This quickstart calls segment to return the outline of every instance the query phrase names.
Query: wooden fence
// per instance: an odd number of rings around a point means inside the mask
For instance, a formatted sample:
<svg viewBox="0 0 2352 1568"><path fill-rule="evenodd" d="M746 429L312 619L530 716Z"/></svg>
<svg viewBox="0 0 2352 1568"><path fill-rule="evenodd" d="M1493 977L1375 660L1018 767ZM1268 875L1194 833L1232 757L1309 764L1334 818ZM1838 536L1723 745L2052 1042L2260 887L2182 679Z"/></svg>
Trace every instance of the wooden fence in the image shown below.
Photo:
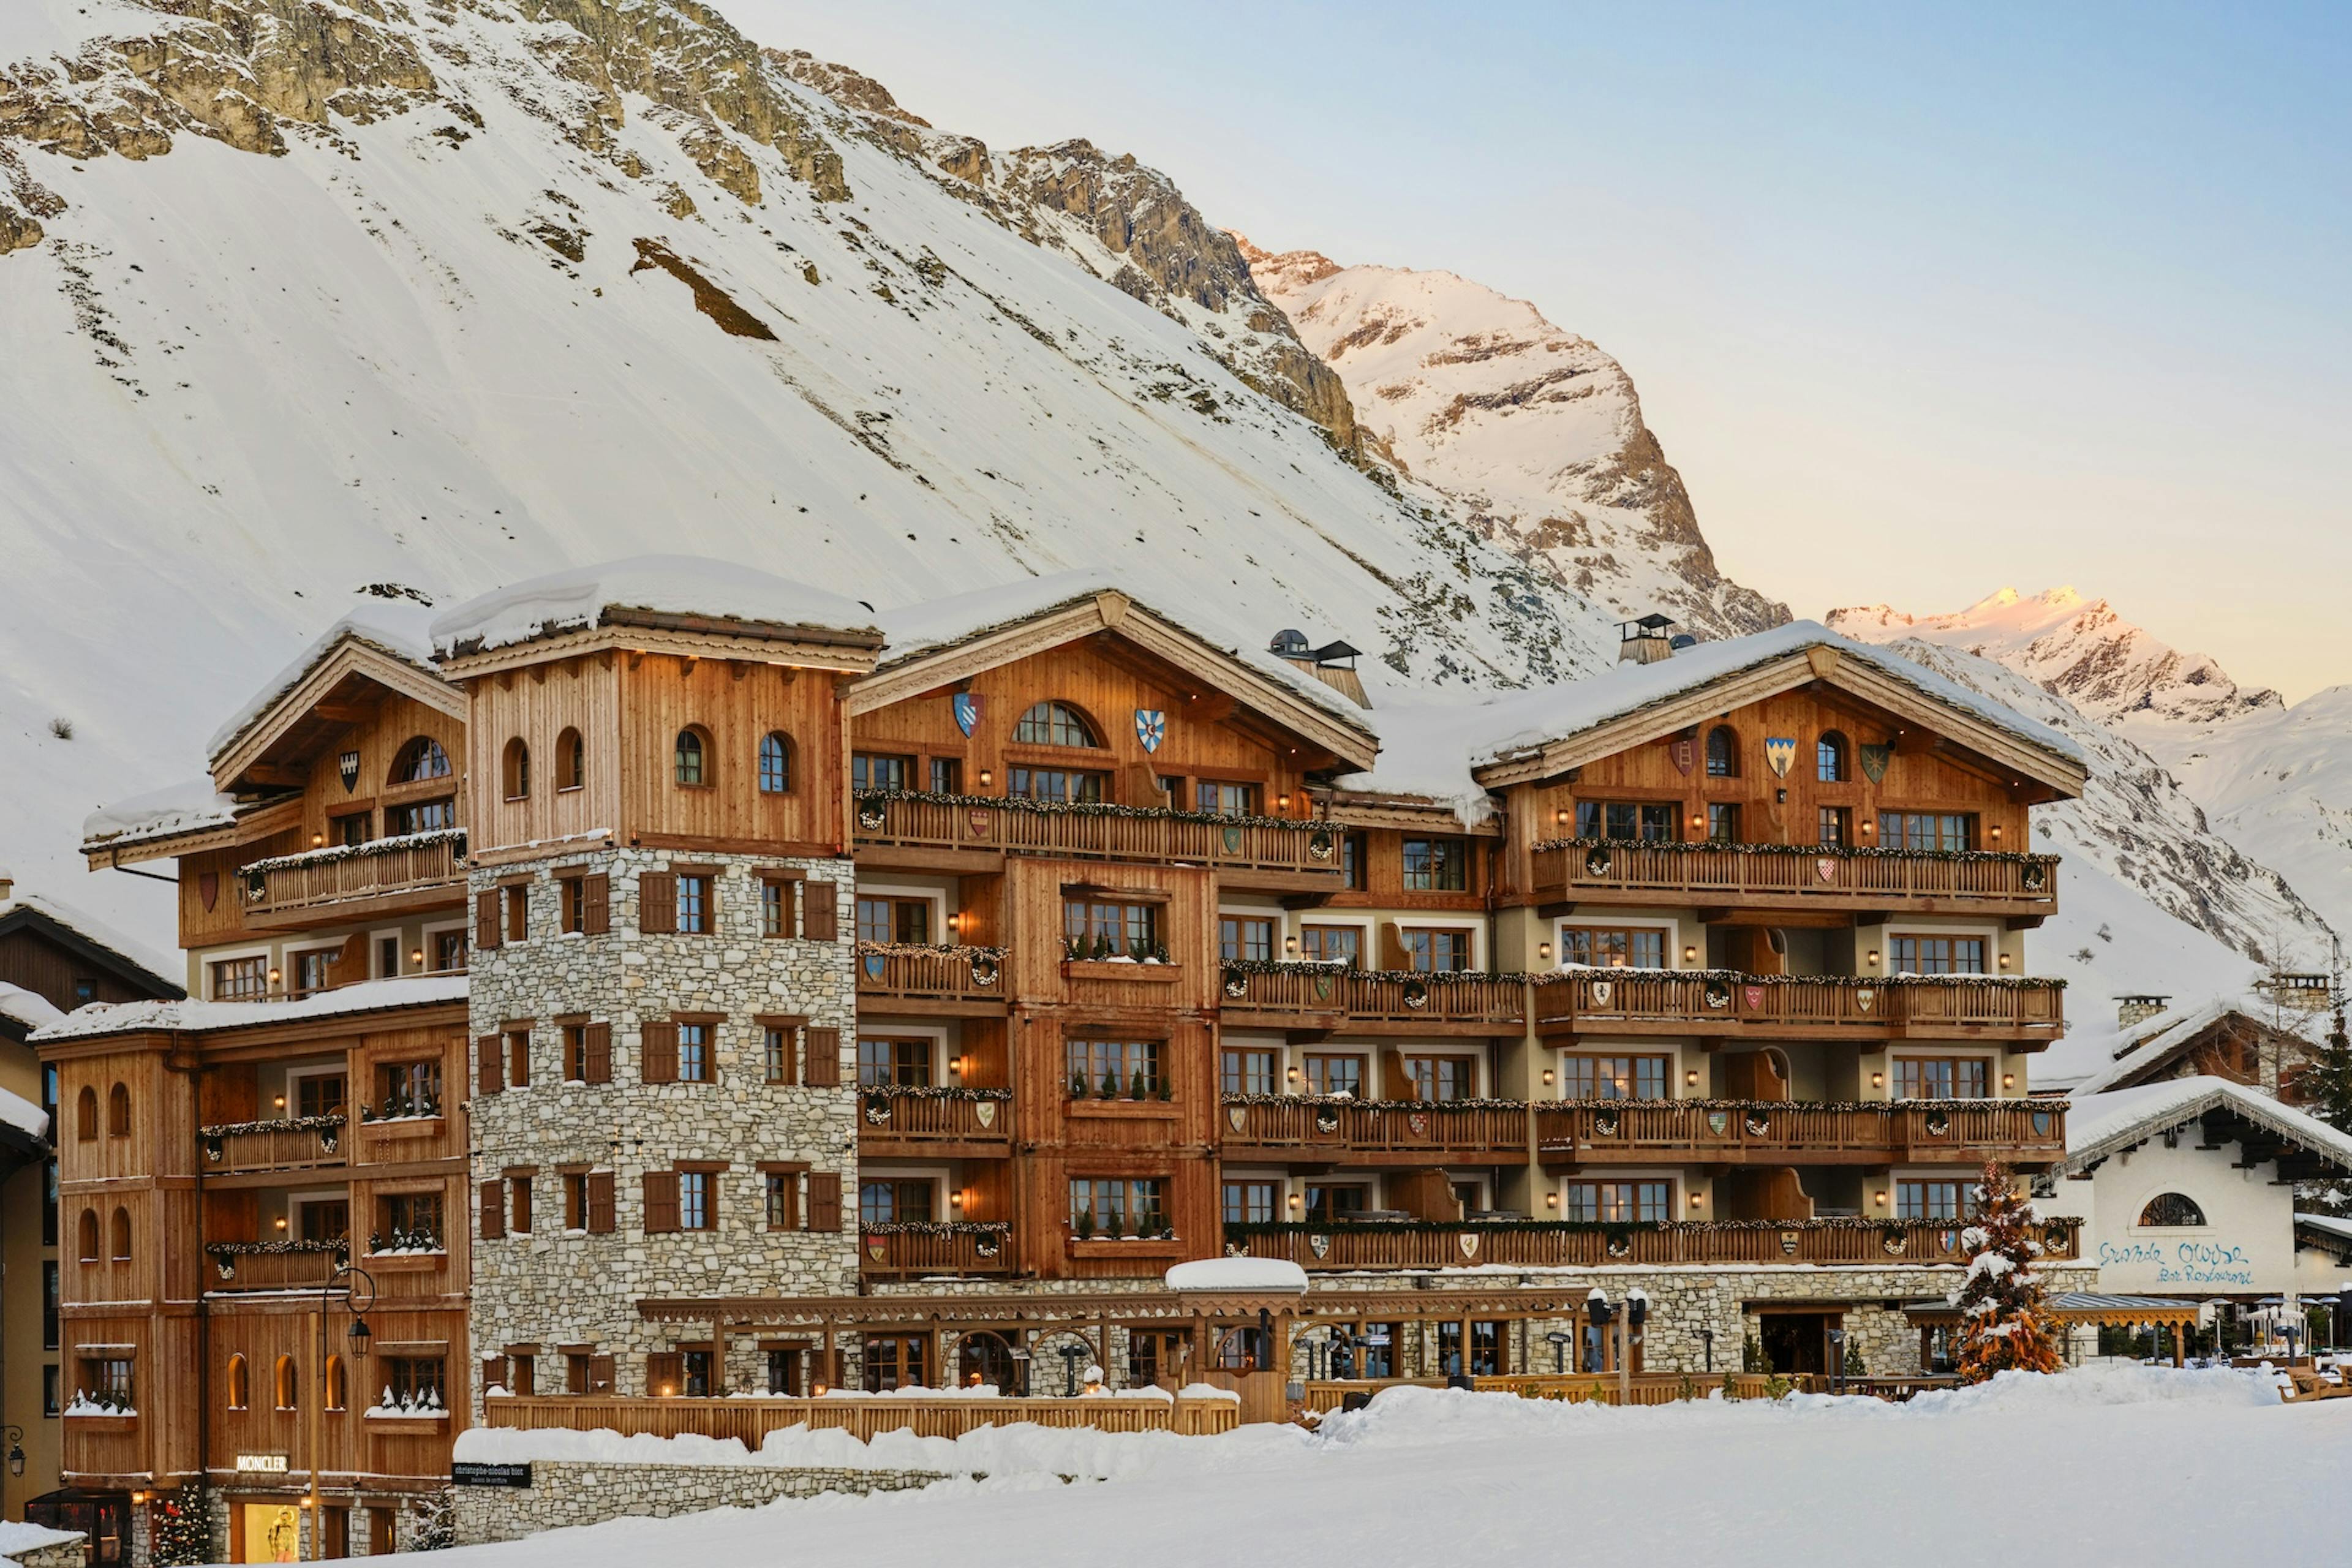
<svg viewBox="0 0 2352 1568"><path fill-rule="evenodd" d="M2056 858L2018 854L1989 854L1960 858L1898 853L1834 856L1811 847L1656 843L1633 846L1556 843L1535 847L1533 871L1536 897L1546 903L1600 894L1728 902L1759 898L1783 904L1856 900L1895 908L1950 905L1959 909L1984 907L1990 912L2050 912L2056 908Z"/></svg>
<svg viewBox="0 0 2352 1568"><path fill-rule="evenodd" d="M242 872L247 912L256 915L463 883L463 873L457 863L465 847L462 836L451 835L382 848L366 847L349 853L262 863Z"/></svg>
<svg viewBox="0 0 2352 1568"><path fill-rule="evenodd" d="M1231 1432L1238 1424L1239 1404L1228 1398L1166 1398L1110 1395L1074 1398L922 1396L892 1394L874 1397L770 1398L619 1398L534 1396L494 1397L484 1401L486 1426L516 1429L608 1430L625 1436L697 1436L740 1441L756 1450L772 1432L793 1427L844 1431L866 1442L881 1433L903 1431L924 1436L955 1437L983 1427L1025 1423L1056 1428L1127 1432L1167 1431L1192 1436Z"/></svg>
<svg viewBox="0 0 2352 1568"><path fill-rule="evenodd" d="M1331 1155L1402 1153L1447 1157L1491 1156L1524 1160L1528 1134L1528 1110L1524 1103L1454 1106L1444 1101L1265 1100L1235 1097L1226 1100L1223 1143L1229 1152L1238 1145Z"/></svg>
<svg viewBox="0 0 2352 1568"><path fill-rule="evenodd" d="M1003 949L980 946L929 946L863 942L858 945L857 991L862 998L1002 1003L1004 999Z"/></svg>
<svg viewBox="0 0 2352 1568"><path fill-rule="evenodd" d="M856 840L860 845L1007 851L1080 858L1208 864L1223 868L1328 874L1334 887L1341 880L1336 832L1322 823L1276 818L1130 815L1123 811L1073 808L1039 810L964 797L916 795L859 798L856 804Z"/></svg>
<svg viewBox="0 0 2352 1568"><path fill-rule="evenodd" d="M1786 1026L1878 1035L1949 1027L1999 1030L2027 1037L2054 1037L2063 1027L2063 988L2055 984L2024 984L1959 975L1891 984L1863 977L1826 976L1773 979L1653 970L1570 971L1539 978L1534 991L1538 1027L1654 1024L1706 1033L1735 1034L1748 1027Z"/></svg>
<svg viewBox="0 0 2352 1568"><path fill-rule="evenodd" d="M200 1127L199 1137L205 1172L216 1173L301 1169L339 1166L347 1163L344 1140L348 1131L339 1117L332 1127L261 1126L225 1131Z"/></svg>
<svg viewBox="0 0 2352 1568"><path fill-rule="evenodd" d="M1285 1258L1312 1271L1433 1268L1492 1264L1535 1267L1713 1264L1927 1264L1964 1262L1963 1222L1790 1220L1743 1224L1696 1222L1605 1227L1567 1224L1520 1223L1434 1226L1378 1223L1286 1226L1273 1230L1234 1226L1226 1236L1246 1256ZM2040 1222L2035 1232L2053 1261L2077 1257L2080 1220L2062 1217Z"/></svg>
<svg viewBox="0 0 2352 1568"><path fill-rule="evenodd" d="M1229 968L1225 973L1222 1009L1227 1016L1254 1010L1285 1016L1338 1014L1353 1023L1429 1024L1485 1024L1513 1034L1523 1028L1527 1011L1527 978L1521 975L1402 975L1390 972L1362 972L1336 965L1303 963L1267 968Z"/></svg>
<svg viewBox="0 0 2352 1568"><path fill-rule="evenodd" d="M1990 1100L1832 1107L1799 1101L1686 1101L1659 1100L1539 1103L1535 1107L1537 1147L1547 1155L1573 1154L1580 1163L1654 1154L1674 1158L1759 1155L1784 1158L1838 1152L1885 1155L1893 1160L1972 1161L2028 1155L2063 1155L2065 1107L2044 1100Z"/></svg>

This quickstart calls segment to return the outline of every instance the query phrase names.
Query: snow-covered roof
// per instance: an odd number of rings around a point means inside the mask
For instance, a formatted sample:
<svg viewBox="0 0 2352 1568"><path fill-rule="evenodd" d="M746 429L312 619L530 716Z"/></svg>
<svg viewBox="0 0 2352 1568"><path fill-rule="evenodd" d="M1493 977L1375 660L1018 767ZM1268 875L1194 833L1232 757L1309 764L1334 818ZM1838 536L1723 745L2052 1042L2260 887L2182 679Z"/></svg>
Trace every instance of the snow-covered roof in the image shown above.
<svg viewBox="0 0 2352 1568"><path fill-rule="evenodd" d="M208 761L218 758L280 699L303 680L345 637L352 637L429 672L431 609L408 598L360 597L348 612L310 642L298 657L253 694L240 709L214 733L205 749Z"/></svg>
<svg viewBox="0 0 2352 1568"><path fill-rule="evenodd" d="M1303 1267L1286 1259L1247 1258L1217 1258L1180 1263L1166 1269L1165 1283L1171 1290L1304 1294L1309 1283Z"/></svg>
<svg viewBox="0 0 2352 1568"><path fill-rule="evenodd" d="M2299 1212L2294 1215L2294 1223L2344 1240L2352 1241L2352 1219L2331 1215Z"/></svg>
<svg viewBox="0 0 2352 1568"><path fill-rule="evenodd" d="M205 1032L466 1000L468 994L467 975L457 973L397 977L353 984L298 1000L226 1003L196 1000L152 1001L86 1005L35 1033L34 1043L84 1037L150 1031Z"/></svg>
<svg viewBox="0 0 2352 1568"><path fill-rule="evenodd" d="M2033 1072L2036 1087L2065 1089L2074 1097L2102 1094L2119 1085L2126 1085L2243 1005L2236 1000L2218 996L2195 1004L2178 1004L2128 1026L2093 1026L2071 1032L2063 1041L2055 1042Z"/></svg>
<svg viewBox="0 0 2352 1568"><path fill-rule="evenodd" d="M84 847L123 847L202 829L227 826L234 821L237 806L235 796L217 791L208 774L122 799L87 815L81 826Z"/></svg>
<svg viewBox="0 0 2352 1568"><path fill-rule="evenodd" d="M491 590L432 618L430 644L438 654L484 651L603 625L609 611L623 610L737 620L763 626L859 632L877 631L875 611L857 601L735 563L683 555L647 555L560 571Z"/></svg>
<svg viewBox="0 0 2352 1568"><path fill-rule="evenodd" d="M0 1016L29 1031L60 1021L67 1015L43 995L10 983L0 982Z"/></svg>
<svg viewBox="0 0 2352 1568"><path fill-rule="evenodd" d="M40 1107L5 1089L0 1089L0 1124L20 1131L34 1141L47 1138L50 1118Z"/></svg>
<svg viewBox="0 0 2352 1568"><path fill-rule="evenodd" d="M2038 749L2082 766L2088 763L2080 746L2059 731L1885 650L1837 635L1817 622L1798 621L1764 632L1696 645L1654 664L1622 663L1586 679L1506 695L1491 702L1399 708L1377 711L1371 719L1383 742L1375 769L1340 780L1346 788L1459 801L1482 793L1471 773L1510 753L1554 743L1608 722L1680 699L1745 670L1822 647L1915 689L1923 696L1980 719Z"/></svg>
<svg viewBox="0 0 2352 1568"><path fill-rule="evenodd" d="M172 976L183 971L181 963L74 907L42 895L25 895L0 901L0 921L21 910L46 919L149 976L160 987L174 991L181 987Z"/></svg>
<svg viewBox="0 0 2352 1568"><path fill-rule="evenodd" d="M2221 1107L2352 1172L2352 1136L2303 1111L2229 1079L2200 1075L2071 1099L2067 1122L2068 1156L2064 1169L2071 1172Z"/></svg>

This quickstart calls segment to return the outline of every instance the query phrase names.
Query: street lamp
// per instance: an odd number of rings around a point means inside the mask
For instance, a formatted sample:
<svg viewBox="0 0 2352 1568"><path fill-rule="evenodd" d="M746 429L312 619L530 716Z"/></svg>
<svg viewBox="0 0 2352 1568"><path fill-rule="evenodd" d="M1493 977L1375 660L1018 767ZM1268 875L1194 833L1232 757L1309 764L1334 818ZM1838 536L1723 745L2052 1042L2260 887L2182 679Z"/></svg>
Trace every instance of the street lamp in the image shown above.
<svg viewBox="0 0 2352 1568"><path fill-rule="evenodd" d="M1554 1349L1555 1356L1555 1374L1564 1373L1564 1355L1566 1346L1573 1341L1574 1336L1564 1331L1555 1330L1548 1332L1545 1337Z"/></svg>
<svg viewBox="0 0 2352 1568"><path fill-rule="evenodd" d="M1066 1397L1075 1397L1076 1394L1076 1373L1079 1363L1088 1354L1087 1348L1080 1343L1062 1347L1058 1353L1066 1363Z"/></svg>
<svg viewBox="0 0 2352 1568"><path fill-rule="evenodd" d="M318 1313L318 1390L310 1410L309 1426L309 1490L302 1505L309 1514L312 1561L324 1560L324 1518L320 1510L320 1430L328 1389L327 1321L338 1291L353 1320L346 1337L354 1359L364 1358L373 1335L363 1315L376 1300L376 1284L366 1271L345 1261L338 1264L320 1286L321 1301ZM346 1401L349 1405L347 1374Z"/></svg>
<svg viewBox="0 0 2352 1568"><path fill-rule="evenodd" d="M23 1429L20 1426L9 1425L0 1436L4 1436L9 1446L6 1457L8 1470L12 1477L20 1478L24 1475L26 1464L26 1456L22 1446Z"/></svg>
<svg viewBox="0 0 2352 1568"><path fill-rule="evenodd" d="M1843 1349L1847 1331L1840 1326L1826 1330L1831 1363L1831 1384L1833 1392L1842 1392L1843 1360Z"/></svg>
<svg viewBox="0 0 2352 1568"><path fill-rule="evenodd" d="M1705 1358L1705 1370L1711 1374L1712 1371L1712 1345L1716 1331L1710 1327L1702 1327L1697 1331L1702 1341Z"/></svg>

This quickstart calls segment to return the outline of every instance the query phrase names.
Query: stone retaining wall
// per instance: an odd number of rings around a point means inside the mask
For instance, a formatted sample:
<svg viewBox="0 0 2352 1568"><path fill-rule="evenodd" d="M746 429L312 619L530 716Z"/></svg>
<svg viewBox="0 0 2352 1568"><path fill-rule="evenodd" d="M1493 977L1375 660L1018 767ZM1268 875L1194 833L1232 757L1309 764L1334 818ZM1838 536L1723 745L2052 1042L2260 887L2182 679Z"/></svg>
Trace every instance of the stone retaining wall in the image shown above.
<svg viewBox="0 0 2352 1568"><path fill-rule="evenodd" d="M826 1492L855 1494L917 1489L950 1478L942 1473L912 1470L627 1464L566 1460L532 1462L532 1484L527 1488L455 1488L457 1542L460 1546L512 1540L547 1530L591 1524L620 1517L669 1517L724 1507L757 1507L781 1499L812 1497Z"/></svg>

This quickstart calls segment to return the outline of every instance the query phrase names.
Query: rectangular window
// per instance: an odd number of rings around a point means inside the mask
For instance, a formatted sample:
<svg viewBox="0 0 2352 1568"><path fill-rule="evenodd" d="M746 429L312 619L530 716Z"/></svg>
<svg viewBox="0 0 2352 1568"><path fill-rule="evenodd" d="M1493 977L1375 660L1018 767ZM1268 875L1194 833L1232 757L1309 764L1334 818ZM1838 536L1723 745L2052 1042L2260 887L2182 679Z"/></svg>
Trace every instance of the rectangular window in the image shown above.
<svg viewBox="0 0 2352 1568"><path fill-rule="evenodd" d="M788 1026L771 1025L763 1028L763 1062L765 1082L773 1085L795 1082L794 1030Z"/></svg>
<svg viewBox="0 0 2352 1568"><path fill-rule="evenodd" d="M514 1234L530 1235L533 1226L533 1180L526 1175L509 1178L508 1184L511 1212L509 1227Z"/></svg>
<svg viewBox="0 0 2352 1568"><path fill-rule="evenodd" d="M1578 837L1644 842L1674 842L1679 840L1680 807L1674 802L1613 802L1578 800L1575 808Z"/></svg>
<svg viewBox="0 0 2352 1568"><path fill-rule="evenodd" d="M1160 955L1159 905L1122 902L1098 899L1065 898L1066 952L1074 959L1095 959L1124 956L1138 959Z"/></svg>
<svg viewBox="0 0 2352 1568"><path fill-rule="evenodd" d="M1350 968L1361 967L1362 930L1356 926L1307 925L1300 930L1301 956L1305 961L1342 965Z"/></svg>
<svg viewBox="0 0 2352 1568"><path fill-rule="evenodd" d="M61 1415L61 1367L51 1363L43 1366L43 1384L44 1416L57 1417Z"/></svg>
<svg viewBox="0 0 2352 1568"><path fill-rule="evenodd" d="M1654 969L1666 967L1665 931L1656 928L1562 926L1559 930L1561 963L1568 964Z"/></svg>
<svg viewBox="0 0 2352 1568"><path fill-rule="evenodd" d="M1166 798L1166 807L1172 810L1183 810L1187 808L1187 778L1182 775L1157 775L1156 780L1157 787Z"/></svg>
<svg viewBox="0 0 2352 1568"><path fill-rule="evenodd" d="M1228 961L1271 961L1274 949L1274 921L1270 917L1220 916L1220 958Z"/></svg>
<svg viewBox="0 0 2352 1568"><path fill-rule="evenodd" d="M1162 1041L1072 1039L1066 1041L1066 1072L1073 1099L1089 1098L1145 1100L1160 1096L1164 1083L1160 1073Z"/></svg>
<svg viewBox="0 0 2352 1568"><path fill-rule="evenodd" d="M1272 1049L1227 1047L1221 1051L1220 1086L1222 1093L1227 1095L1245 1094L1261 1095L1275 1093L1275 1053Z"/></svg>
<svg viewBox="0 0 2352 1568"><path fill-rule="evenodd" d="M331 844L348 847L366 844L371 838L372 813L362 811L331 817L328 837Z"/></svg>
<svg viewBox="0 0 2352 1568"><path fill-rule="evenodd" d="M293 954L292 964L295 977L294 993L300 995L306 995L327 989L332 984L331 967L340 949L313 949Z"/></svg>
<svg viewBox="0 0 2352 1568"><path fill-rule="evenodd" d="M1846 806L1824 806L1817 808L1817 841L1823 846L1846 846L1852 843L1851 808Z"/></svg>
<svg viewBox="0 0 2352 1568"><path fill-rule="evenodd" d="M1986 1099L1990 1091L1990 1061L1981 1058L1897 1058L1893 1061L1895 1098L1907 1100Z"/></svg>
<svg viewBox="0 0 2352 1568"><path fill-rule="evenodd" d="M1009 770L1008 796L1058 803L1100 803L1106 800L1108 775L1098 772L1017 766Z"/></svg>
<svg viewBox="0 0 2352 1568"><path fill-rule="evenodd" d="M58 1162L53 1158L44 1162L44 1197L42 1206L42 1245L46 1247L54 1247L58 1244L59 1180Z"/></svg>
<svg viewBox="0 0 2352 1568"><path fill-rule="evenodd" d="M1986 973L1986 941L1980 937L1948 937L1894 933L1888 940L1890 974L1980 974Z"/></svg>
<svg viewBox="0 0 2352 1568"><path fill-rule="evenodd" d="M558 879L560 930L565 933L582 933L585 929L584 878L578 876L568 876Z"/></svg>
<svg viewBox="0 0 2352 1568"><path fill-rule="evenodd" d="M1438 973L1465 971L1470 968L1471 932L1465 930L1435 928L1403 928L1400 933L1409 969Z"/></svg>
<svg viewBox="0 0 2352 1568"><path fill-rule="evenodd" d="M763 1352L766 1392L772 1395L796 1397L802 1395L801 1352L772 1347Z"/></svg>
<svg viewBox="0 0 2352 1568"><path fill-rule="evenodd" d="M962 792L961 764L961 759L952 757L932 757L928 764L930 793L944 795L957 795Z"/></svg>
<svg viewBox="0 0 2352 1568"><path fill-rule="evenodd" d="M1356 1098L1362 1098L1366 1061L1360 1055L1310 1055L1304 1058L1308 1093L1322 1096L1346 1095Z"/></svg>
<svg viewBox="0 0 2352 1568"><path fill-rule="evenodd" d="M1952 1180L1905 1180L1896 1182L1896 1219L1909 1221L1956 1221L1972 1215L1974 1205L1969 1191L1969 1184Z"/></svg>
<svg viewBox="0 0 2352 1568"><path fill-rule="evenodd" d="M1205 813L1226 816L1255 816L1261 814L1262 798L1261 786L1255 784L1201 779L1197 784L1197 809Z"/></svg>
<svg viewBox="0 0 2352 1568"><path fill-rule="evenodd" d="M1339 850L1344 886L1350 890L1366 890L1369 887L1370 847L1368 836L1362 833L1346 833L1341 836Z"/></svg>
<svg viewBox="0 0 2352 1568"><path fill-rule="evenodd" d="M1572 1181L1563 1184L1563 1216L1571 1221L1607 1223L1647 1223L1671 1220L1671 1182L1645 1181Z"/></svg>
<svg viewBox="0 0 2352 1568"><path fill-rule="evenodd" d="M435 1058L431 1060L379 1064L378 1073L378 1100L375 1112L381 1120L442 1115L442 1063Z"/></svg>
<svg viewBox="0 0 2352 1568"><path fill-rule="evenodd" d="M135 1408L132 1359L127 1356L81 1357L79 1392L96 1402L124 1410Z"/></svg>
<svg viewBox="0 0 2352 1568"><path fill-rule="evenodd" d="M589 1176L584 1172L568 1172L562 1174L564 1210L563 1224L566 1231L582 1233L585 1230L589 1202Z"/></svg>
<svg viewBox="0 0 2352 1568"><path fill-rule="evenodd" d="M927 1038L860 1037L857 1041L857 1083L862 1087L929 1087L932 1082L932 1042Z"/></svg>
<svg viewBox="0 0 2352 1568"><path fill-rule="evenodd" d="M1742 843L1740 807L1738 803L1710 802L1707 807L1708 841L1716 843Z"/></svg>
<svg viewBox="0 0 2352 1568"><path fill-rule="evenodd" d="M1403 887L1410 891L1463 891L1467 889L1467 841L1454 837L1408 838L1402 841Z"/></svg>
<svg viewBox="0 0 2352 1568"><path fill-rule="evenodd" d="M1276 1216L1276 1184L1271 1181L1227 1181L1223 1184L1222 1217L1226 1225L1271 1223Z"/></svg>
<svg viewBox="0 0 2352 1568"><path fill-rule="evenodd" d="M760 886L761 936L766 939L785 938L791 935L792 897L790 884L784 880L771 878L762 879Z"/></svg>
<svg viewBox="0 0 2352 1568"><path fill-rule="evenodd" d="M680 1023L677 1026L677 1082L710 1082L714 1075L709 1026L703 1023Z"/></svg>
<svg viewBox="0 0 2352 1568"><path fill-rule="evenodd" d="M378 1231L371 1238L371 1252L437 1250L445 1244L443 1197L440 1193L387 1194L378 1200Z"/></svg>
<svg viewBox="0 0 2352 1568"><path fill-rule="evenodd" d="M865 1389L870 1393L881 1393L900 1387L927 1386L927 1334L868 1334L864 1336L862 1354Z"/></svg>
<svg viewBox="0 0 2352 1568"><path fill-rule="evenodd" d="M1922 852L1958 852L1974 848L1976 819L1975 814L1881 811L1877 816L1879 847Z"/></svg>
<svg viewBox="0 0 2352 1568"><path fill-rule="evenodd" d="M427 832L446 831L456 827L454 796L391 806L384 811L387 837L399 837Z"/></svg>
<svg viewBox="0 0 2352 1568"><path fill-rule="evenodd" d="M860 896L856 901L857 940L865 942L922 944L930 943L930 903L928 900Z"/></svg>
<svg viewBox="0 0 2352 1568"><path fill-rule="evenodd" d="M1071 1225L1079 1235L1159 1235L1165 1227L1161 1180L1155 1178L1078 1178L1069 1181Z"/></svg>
<svg viewBox="0 0 2352 1568"><path fill-rule="evenodd" d="M678 1200L678 1229L689 1231L707 1231L715 1229L715 1177L713 1173L703 1171L679 1171L677 1175Z"/></svg>
<svg viewBox="0 0 2352 1568"><path fill-rule="evenodd" d="M512 885L501 889L504 916L504 939L509 942L522 942L529 937L529 888L525 885Z"/></svg>
<svg viewBox="0 0 2352 1568"><path fill-rule="evenodd" d="M798 1228L798 1204L797 1173L772 1171L764 1173L764 1194L767 1227L772 1230L794 1230Z"/></svg>
<svg viewBox="0 0 2352 1568"><path fill-rule="evenodd" d="M303 1201L298 1205L296 1232L299 1239L310 1244L348 1240L350 1232L350 1212L348 1199Z"/></svg>
<svg viewBox="0 0 2352 1568"><path fill-rule="evenodd" d="M434 970L439 973L460 973L467 969L468 935L463 929L436 932L433 939Z"/></svg>
<svg viewBox="0 0 2352 1568"><path fill-rule="evenodd" d="M1454 1057L1408 1057L1403 1059L1406 1075L1412 1086L1413 1099L1425 1101L1442 1101L1471 1099L1476 1097L1475 1059Z"/></svg>
<svg viewBox="0 0 2352 1568"><path fill-rule="evenodd" d="M211 963L212 1000L226 1002L262 1000L267 997L268 985L268 962L266 954L216 961Z"/></svg>
<svg viewBox="0 0 2352 1568"><path fill-rule="evenodd" d="M861 1226L898 1223L929 1223L933 1220L934 1184L928 1179L874 1179L861 1182L859 1189L859 1215Z"/></svg>
<svg viewBox="0 0 2352 1568"><path fill-rule="evenodd" d="M43 1295L42 1316L43 1348L49 1351L56 1351L59 1345L60 1298L60 1269L58 1260L45 1260L42 1265L42 1282Z"/></svg>
<svg viewBox="0 0 2352 1568"><path fill-rule="evenodd" d="M902 791L908 790L914 765L914 758L901 755L855 753L852 762L852 787L861 792Z"/></svg>
<svg viewBox="0 0 2352 1568"><path fill-rule="evenodd" d="M1307 1189L1307 1215L1309 1221L1347 1221L1370 1209L1368 1187L1361 1184L1325 1184L1310 1183Z"/></svg>
<svg viewBox="0 0 2352 1568"><path fill-rule="evenodd" d="M508 1063L507 1088L528 1088L530 1082L531 1031L527 1026L509 1031L506 1036Z"/></svg>
<svg viewBox="0 0 2352 1568"><path fill-rule="evenodd" d="M296 1116L306 1118L341 1114L345 1110L346 1082L343 1073L311 1073L294 1080Z"/></svg>
<svg viewBox="0 0 2352 1568"><path fill-rule="evenodd" d="M681 873L677 878L677 931L685 934L709 934L713 928L712 878L707 874Z"/></svg>
<svg viewBox="0 0 2352 1568"><path fill-rule="evenodd" d="M384 1360L384 1378L396 1404L414 1406L424 1405L446 1405L445 1363L441 1357L392 1356Z"/></svg>
<svg viewBox="0 0 2352 1568"><path fill-rule="evenodd" d="M1568 1100L1651 1100L1667 1099L1671 1059L1668 1056L1597 1055L1570 1055L1563 1059L1562 1098Z"/></svg>

